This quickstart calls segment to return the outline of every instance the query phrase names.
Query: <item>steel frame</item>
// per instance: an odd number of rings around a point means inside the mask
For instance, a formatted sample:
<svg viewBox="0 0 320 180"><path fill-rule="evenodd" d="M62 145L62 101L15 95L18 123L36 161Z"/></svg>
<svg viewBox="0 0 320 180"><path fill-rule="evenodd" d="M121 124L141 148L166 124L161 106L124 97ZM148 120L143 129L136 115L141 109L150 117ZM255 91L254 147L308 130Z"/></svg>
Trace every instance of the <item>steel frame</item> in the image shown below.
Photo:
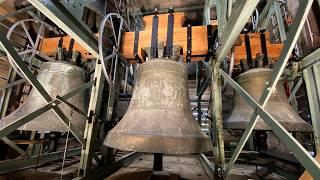
<svg viewBox="0 0 320 180"><path fill-rule="evenodd" d="M51 109L53 109L67 127L69 123L69 119L65 116L61 110L57 105L61 103L61 100L65 101L80 92L94 85L96 81L94 80L82 86L75 90L68 93L63 96L53 100L41 85L23 62L19 55L14 49L5 36L0 36L0 43L2 47L6 52L8 56L12 57L16 66L17 64L19 71L20 69L25 77L42 96L46 100L47 104L35 111L0 129L0 137L7 143L11 146L21 154L26 154L7 138L4 137L19 127L45 112ZM86 148L85 141L82 137L82 133L71 124L70 127L71 131L81 144ZM8 85L3 88L10 87L21 82L19 81ZM35 3L37 2L31 1Z"/></svg>
<svg viewBox="0 0 320 180"><path fill-rule="evenodd" d="M213 93L215 101L216 122L221 123L222 117L217 119L221 114L221 87L221 75L240 93L255 111L250 121L249 125L241 139L237 148L225 170L225 174L227 175L252 131L259 115L263 118L266 122L274 131L287 145L293 152L302 164L315 178L319 178L320 166L288 132L267 112L263 110L285 66L291 52L296 42L312 3L312 0L302 1L298 10L295 22L290 30L289 35L279 59L280 59L274 70L270 82L267 84L259 103L255 102L244 90L225 73L220 69L220 65L226 56L227 52L231 49L236 39L240 33L246 22L242 19L248 19L259 1L257 0L236 1L235 8L231 13L230 19L226 23L224 31L221 35L220 42L221 47L217 50L217 60L210 66L212 71L212 85L215 87ZM42 0L29 1L32 4L71 36L91 53L98 57L97 38L93 36L91 32L71 15L67 16L69 14L67 9L55 2L48 7ZM12 47L8 40L0 35L0 43L6 51L15 61L15 63L23 73L26 78L44 98L48 104L41 108L9 125L4 128L0 129L0 137L3 137L22 125L35 117L52 108L63 121L65 124L69 121L57 106L61 101L52 99L41 85L22 62L19 56ZM84 139L74 127L71 128L72 133L74 133L77 138L85 147L82 151L82 165L80 169L87 169L90 165L92 158L89 154L92 150L94 142L92 139L94 133L92 133L94 123L87 122L87 126ZM81 88L66 95L61 97L65 100L81 90L86 89L95 83L96 89L92 96L90 104L95 107L88 112L88 116L93 115L92 118L95 118L96 113L99 102L97 100L102 83L102 79L89 82L86 86ZM102 75L97 76L102 70L95 72L97 78ZM216 127L221 131L222 126ZM99 62L97 59L97 67L99 67ZM94 109L96 112L92 112Z"/></svg>
<svg viewBox="0 0 320 180"><path fill-rule="evenodd" d="M83 47L89 51L92 54L97 57L96 66L95 72L96 82L93 87L90 100L89 107L88 116L86 124L86 128L84 132L84 141L83 143L84 147L81 152L80 166L78 175L84 177L88 174L88 170L91 168L92 158L96 158L98 162L101 162L97 157L94 151L96 129L95 128L96 122L99 114L100 108L102 91L104 83L104 78L101 74L102 69L101 68L98 45L98 40L97 38L86 25L81 22L70 13L59 1L29 0L29 2L46 16L76 41ZM119 53L120 61L122 56ZM111 88L110 91L115 90Z"/></svg>
<svg viewBox="0 0 320 180"><path fill-rule="evenodd" d="M243 89L229 76L224 72L220 69L221 74L227 81L245 100L253 109L255 109L256 114L260 116L273 131L286 145L293 153L297 159L309 172L315 178L320 178L320 165L291 134L275 119L264 109L262 105L260 105ZM230 170L230 163L226 170L226 175ZM240 140L240 144L244 142Z"/></svg>
<svg viewBox="0 0 320 180"><path fill-rule="evenodd" d="M227 52L232 46L236 38L244 26L245 22L241 22L241 19L248 19L258 2L256 1L252 2L244 1L237 1L238 5L235 10L233 10L231 17L227 24L226 29L221 38L221 47L218 51L217 60L213 67L213 80L221 75L232 85L251 107L255 110L249 123L237 147L230 160L228 165L225 169L225 176L229 173L245 143L248 139L256 123L259 116L261 116L274 132L292 151L301 164L316 178L319 178L320 166L296 140L267 112L263 110L272 93L285 67L291 53L298 38L312 4L313 0L311 0L301 2L294 23L291 27L282 52L272 74L271 80L267 83L264 91L258 103L254 101L250 95L245 91L229 76L220 69L219 68L220 64L223 60ZM214 93L216 97L222 96L220 90L215 90ZM221 83L220 86L216 86L215 89L221 89ZM216 105L222 105L216 102ZM248 6L244 4L249 3ZM238 15L234 17L233 15Z"/></svg>
<svg viewBox="0 0 320 180"><path fill-rule="evenodd" d="M210 68L212 73L211 75L212 83L212 110L213 112L212 117L214 117L215 121L213 129L212 129L215 134L216 139L215 146L215 174L218 178L222 178L225 174L225 167L224 151L223 128L222 106L221 79L221 75L219 72L220 67L222 63L225 59L228 52L232 47L246 23L246 21L251 15L259 1L260 0L244 0L242 1L236 1L234 8L231 12L229 11L222 11L224 12L228 12L228 16L231 15L226 22L222 22L222 24L225 24L224 28L219 36L219 41L220 47L217 51L217 56L215 60L212 60ZM226 21L227 18L223 18L219 20ZM220 9L220 8L217 5L217 9Z"/></svg>
<svg viewBox="0 0 320 180"><path fill-rule="evenodd" d="M319 75L320 67L319 69L320 63L318 62L313 65L308 67L303 70L303 76L306 86L307 93L309 106L311 117L312 124L314 132L314 136L315 146L318 154L320 151L320 124L319 120L320 110L320 98L319 100L320 92L320 84Z"/></svg>
<svg viewBox="0 0 320 180"><path fill-rule="evenodd" d="M277 22L279 30L281 43L282 42L286 41L287 38L286 35L285 27L283 21L280 5L280 2L277 0L269 0L261 13L259 17L258 26L260 30L266 29L271 18L275 13L277 21Z"/></svg>

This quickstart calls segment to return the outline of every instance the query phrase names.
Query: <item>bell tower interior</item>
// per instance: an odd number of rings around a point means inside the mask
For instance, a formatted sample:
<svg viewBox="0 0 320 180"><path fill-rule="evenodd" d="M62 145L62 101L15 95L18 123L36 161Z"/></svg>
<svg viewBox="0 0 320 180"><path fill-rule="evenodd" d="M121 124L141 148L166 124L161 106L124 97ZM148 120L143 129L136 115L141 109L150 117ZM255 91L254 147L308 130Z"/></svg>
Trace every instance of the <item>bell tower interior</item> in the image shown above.
<svg viewBox="0 0 320 180"><path fill-rule="evenodd" d="M0 180L49 179L106 179L110 180L223 179L231 180L246 179L307 180L320 179L320 0L138 0L0 0Z"/></svg>

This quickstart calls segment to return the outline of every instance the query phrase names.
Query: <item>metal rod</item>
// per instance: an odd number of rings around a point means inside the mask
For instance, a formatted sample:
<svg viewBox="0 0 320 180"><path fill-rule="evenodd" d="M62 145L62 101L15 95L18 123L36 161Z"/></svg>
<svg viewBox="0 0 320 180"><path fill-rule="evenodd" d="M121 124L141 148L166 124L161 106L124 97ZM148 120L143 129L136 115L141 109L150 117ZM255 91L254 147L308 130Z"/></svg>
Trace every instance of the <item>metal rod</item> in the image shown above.
<svg viewBox="0 0 320 180"><path fill-rule="evenodd" d="M320 124L319 120L320 110L320 103L319 94L317 91L317 82L312 66L303 70L303 77L305 82L307 93L310 112L313 130L314 130L314 140L315 148L318 154L320 151Z"/></svg>
<svg viewBox="0 0 320 180"><path fill-rule="evenodd" d="M319 179L320 177L320 166L319 164L309 153L283 126L266 111L265 110L263 106L258 104L248 93L229 76L224 72L220 68L220 73L235 90L242 96L249 106L250 106L254 109L256 113L260 115L261 117L272 130L293 153L294 155L298 160L309 172L315 179Z"/></svg>
<svg viewBox="0 0 320 180"><path fill-rule="evenodd" d="M202 65L203 65L201 61L200 60L197 64L197 69L196 80L196 84L197 94L200 90L201 80L202 69ZM197 108L198 116L197 114L198 123L200 126L201 127L202 116L201 113L202 113L201 108L201 96L203 95L199 96L198 95L197 102Z"/></svg>
<svg viewBox="0 0 320 180"><path fill-rule="evenodd" d="M73 110L86 117L86 113L85 113L81 110L66 100L61 97L62 96L57 95L56 98L58 100L62 103L68 106Z"/></svg>
<svg viewBox="0 0 320 180"><path fill-rule="evenodd" d="M286 65L290 55L296 43L308 14L312 4L312 0L308 0L301 2L298 10L298 14L296 16L295 21L291 28L289 32L289 38L285 43L282 51L280 55L279 60L274 69L271 78L270 82L268 82L262 95L260 98L259 103L264 108L272 93ZM233 154L226 169L226 174L228 174L234 164L242 149L245 143L248 139L254 127L257 122L259 116L255 110L240 140L238 144L236 149Z"/></svg>
<svg viewBox="0 0 320 180"><path fill-rule="evenodd" d="M92 159L94 156L94 150L96 142L95 140L97 131L96 122L98 117L97 117L100 113L101 106L102 94L104 86L104 81L105 79L102 70L102 64L97 60L96 62L94 78L96 79L96 84L92 87L91 94L88 111L87 115L88 117L85 128L84 137L86 140L86 147L82 149L81 154L81 156L79 168L79 173L77 173L81 176L85 176L92 166ZM100 128L104 130L103 126ZM102 126L104 125L103 123ZM103 136L104 138L104 133Z"/></svg>
<svg viewBox="0 0 320 180"><path fill-rule="evenodd" d="M293 89L292 90L290 95L288 99L288 103L290 103L292 101L301 85L303 83L303 79L304 78L300 77L297 83Z"/></svg>
<svg viewBox="0 0 320 180"><path fill-rule="evenodd" d="M246 54L247 60L247 65L251 68L252 68L254 63L253 62L251 48L250 42L250 38L247 32L246 32L244 37L245 39Z"/></svg>
<svg viewBox="0 0 320 180"><path fill-rule="evenodd" d="M3 90L8 89L6 88L11 88L12 87L23 83L27 81L26 79L22 79L12 82L0 87L0 91Z"/></svg>

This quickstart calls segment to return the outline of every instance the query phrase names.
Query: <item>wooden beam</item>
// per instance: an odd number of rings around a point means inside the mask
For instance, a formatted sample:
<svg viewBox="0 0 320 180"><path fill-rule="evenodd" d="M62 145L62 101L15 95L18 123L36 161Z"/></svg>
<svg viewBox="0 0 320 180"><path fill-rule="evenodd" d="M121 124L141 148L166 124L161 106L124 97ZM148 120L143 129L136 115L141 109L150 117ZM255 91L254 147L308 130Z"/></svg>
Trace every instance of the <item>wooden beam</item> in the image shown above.
<svg viewBox="0 0 320 180"><path fill-rule="evenodd" d="M208 52L208 43L207 26L192 26L192 36L191 34L192 41L191 48L192 46L191 55L202 56L206 56ZM183 27L184 23L184 13L174 13L174 21L173 40L173 44L181 45L184 58L187 53L187 27ZM151 46L152 21L154 16L152 15L143 17L145 25L144 30L139 32L138 54L141 60L143 59L142 52L142 48ZM126 59L130 60L134 59L134 36L135 32L125 32L122 37L121 51ZM158 28L158 42L163 42L166 44L167 35L168 17L169 14L158 14L159 19ZM204 58L194 57L190 60L195 61L200 60L204 60Z"/></svg>
<svg viewBox="0 0 320 180"><path fill-rule="evenodd" d="M39 45L39 51L44 54L48 56L55 56L58 45L60 38L61 37L56 37L52 38L44 38ZM73 50L76 50L80 52L82 57L86 59L92 59L96 58L78 43L75 41L74 43ZM72 38L69 36L64 36L63 39L62 48L64 48L67 50L69 49L70 43Z"/></svg>
<svg viewBox="0 0 320 180"><path fill-rule="evenodd" d="M272 60L276 60L278 59L283 47L283 44L274 44L270 43L270 35L267 31L265 34L266 38L266 43L268 55L268 57L272 59ZM245 45L244 34L240 34L239 39L240 39L237 45L236 44L234 48L235 58L235 64L239 64L241 59L246 59L246 49ZM249 35L251 50L253 59L257 57L255 56L260 53L262 53L261 47L260 34L258 33L251 33L247 35Z"/></svg>

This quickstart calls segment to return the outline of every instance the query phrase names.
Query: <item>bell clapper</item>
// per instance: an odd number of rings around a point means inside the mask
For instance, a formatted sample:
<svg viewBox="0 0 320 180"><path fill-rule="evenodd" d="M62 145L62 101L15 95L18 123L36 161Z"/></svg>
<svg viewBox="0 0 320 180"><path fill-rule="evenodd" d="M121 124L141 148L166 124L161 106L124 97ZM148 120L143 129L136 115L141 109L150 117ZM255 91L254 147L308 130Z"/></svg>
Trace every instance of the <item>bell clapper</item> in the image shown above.
<svg viewBox="0 0 320 180"><path fill-rule="evenodd" d="M156 171L162 171L163 169L163 154L159 153L154 153L154 157L153 170Z"/></svg>

